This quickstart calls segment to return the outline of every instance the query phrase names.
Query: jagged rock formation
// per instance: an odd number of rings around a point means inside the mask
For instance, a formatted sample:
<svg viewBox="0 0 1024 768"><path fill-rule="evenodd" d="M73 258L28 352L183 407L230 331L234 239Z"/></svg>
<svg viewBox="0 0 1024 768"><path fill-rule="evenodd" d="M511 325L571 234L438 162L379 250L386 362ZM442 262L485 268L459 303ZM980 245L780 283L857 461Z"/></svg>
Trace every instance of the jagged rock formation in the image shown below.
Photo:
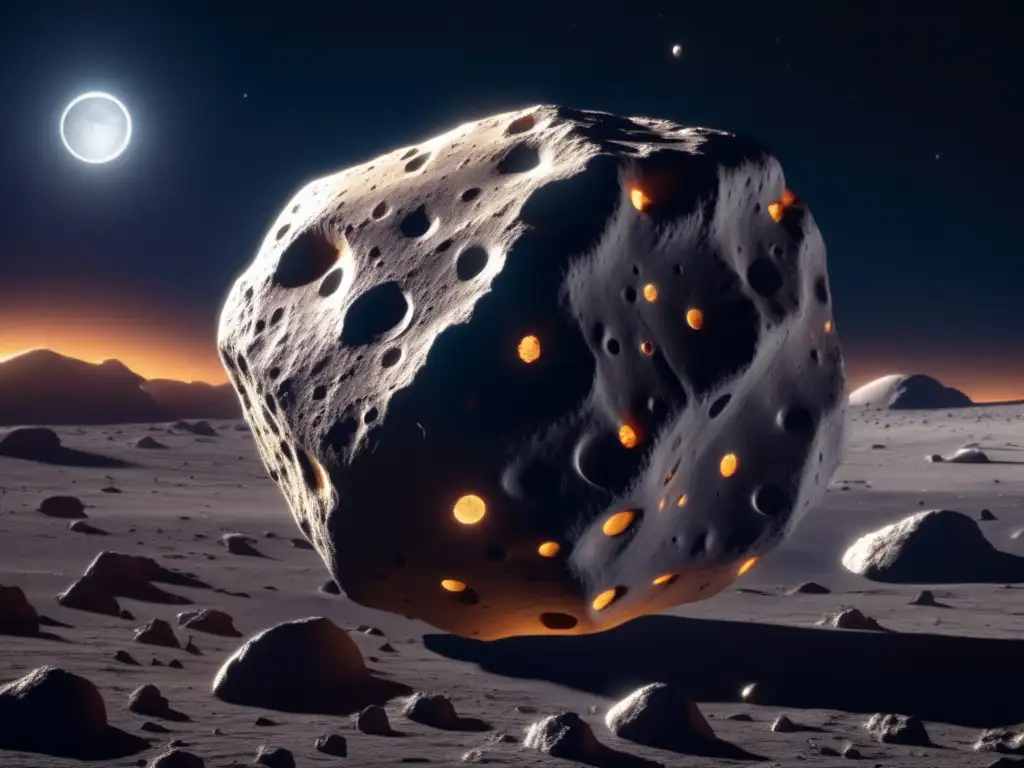
<svg viewBox="0 0 1024 768"><path fill-rule="evenodd" d="M824 490L839 460L843 433L844 371L833 319L823 240L806 206L788 190L780 164L758 145L728 134L657 120L536 106L463 125L449 133L309 184L283 210L249 269L236 281L222 312L218 345L267 468L346 595L364 605L410 615L455 633L487 639L519 634L588 633L719 592L781 541Z"/></svg>
<svg viewBox="0 0 1024 768"><path fill-rule="evenodd" d="M961 391L944 385L934 378L920 374L893 374L879 378L853 391L849 397L849 406L879 409L907 410L914 409L937 409L967 407L973 405L971 399Z"/></svg>

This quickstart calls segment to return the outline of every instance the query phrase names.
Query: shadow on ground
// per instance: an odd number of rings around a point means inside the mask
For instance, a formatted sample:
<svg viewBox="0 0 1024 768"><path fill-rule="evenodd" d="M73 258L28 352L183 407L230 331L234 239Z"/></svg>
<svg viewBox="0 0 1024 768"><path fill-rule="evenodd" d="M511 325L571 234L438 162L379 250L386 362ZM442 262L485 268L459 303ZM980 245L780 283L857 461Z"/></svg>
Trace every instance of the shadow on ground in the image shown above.
<svg viewBox="0 0 1024 768"><path fill-rule="evenodd" d="M1008 725L1024 721L1024 641L917 634L822 629L649 615L604 633L567 637L525 637L486 642L439 634L424 636L424 646L439 655L478 664L483 670L507 676L544 680L601 696L618 697L651 682L675 683L685 687L698 702L739 702L742 687L757 682L757 704L785 707L910 714L928 720L981 728Z"/></svg>

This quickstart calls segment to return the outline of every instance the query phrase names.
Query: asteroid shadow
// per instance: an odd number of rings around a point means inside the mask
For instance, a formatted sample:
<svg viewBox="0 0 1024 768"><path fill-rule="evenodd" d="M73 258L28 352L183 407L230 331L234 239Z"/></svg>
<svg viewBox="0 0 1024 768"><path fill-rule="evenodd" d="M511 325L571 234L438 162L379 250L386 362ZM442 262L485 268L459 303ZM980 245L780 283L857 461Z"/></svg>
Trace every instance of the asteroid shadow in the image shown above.
<svg viewBox="0 0 1024 768"><path fill-rule="evenodd" d="M42 723L28 724L15 721L9 729L0 724L0 751L25 752L52 757L67 758L80 761L108 761L122 759L151 748L151 742L110 725L100 734L90 738L72 739L54 736Z"/></svg>
<svg viewBox="0 0 1024 768"><path fill-rule="evenodd" d="M590 693L615 698L644 685L659 682L679 684L699 702L736 702L743 685L757 682L757 704L806 709L815 708L864 713L885 712L912 714L922 719L979 728L1014 724L1024 720L1024 641L909 633L890 633L795 627L659 615L640 618L604 633L569 637L535 636L483 642L442 634L425 635L424 644L429 650L449 658L475 663L489 672L507 676L543 680Z"/></svg>
<svg viewBox="0 0 1024 768"><path fill-rule="evenodd" d="M0 449L0 456L52 465L85 468L129 468L137 466L130 462L84 451L68 448L62 446L43 450L6 450Z"/></svg>
<svg viewBox="0 0 1024 768"><path fill-rule="evenodd" d="M384 706L393 699L413 693L413 689L401 683L374 676L362 681L354 681L348 690L332 692L330 696L311 695L309 691L301 687L296 687L292 681L275 676L273 670L268 670L268 678L230 693L214 692L216 697L228 703L296 714L310 714L340 716L352 715L371 705ZM396 730L392 735L405 735Z"/></svg>

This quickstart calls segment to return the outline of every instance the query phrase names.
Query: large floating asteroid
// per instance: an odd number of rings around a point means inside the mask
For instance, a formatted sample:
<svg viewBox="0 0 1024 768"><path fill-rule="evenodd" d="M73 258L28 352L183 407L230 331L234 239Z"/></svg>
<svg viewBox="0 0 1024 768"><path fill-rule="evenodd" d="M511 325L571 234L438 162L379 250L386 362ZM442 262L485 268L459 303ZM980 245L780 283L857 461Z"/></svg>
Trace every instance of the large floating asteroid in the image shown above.
<svg viewBox="0 0 1024 768"><path fill-rule="evenodd" d="M778 161L749 139L663 121L544 106L487 118L306 185L285 207L252 263L231 290L220 321L219 348L267 467L345 594L358 603L416 617L453 633L487 639L526 634L577 634L604 630L637 616L714 595L780 542L823 491L841 457L845 374L833 322L823 240L806 206L789 191Z"/></svg>

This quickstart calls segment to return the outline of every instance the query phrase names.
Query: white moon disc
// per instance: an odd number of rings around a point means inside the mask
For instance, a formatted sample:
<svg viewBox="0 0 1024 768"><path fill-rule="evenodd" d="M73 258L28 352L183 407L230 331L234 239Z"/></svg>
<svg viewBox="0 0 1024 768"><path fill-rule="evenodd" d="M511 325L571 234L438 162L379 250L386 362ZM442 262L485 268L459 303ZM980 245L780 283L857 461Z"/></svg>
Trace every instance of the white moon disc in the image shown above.
<svg viewBox="0 0 1024 768"><path fill-rule="evenodd" d="M671 51L673 57L677 58L681 57L683 51L681 45L676 44L672 46Z"/></svg>
<svg viewBox="0 0 1024 768"><path fill-rule="evenodd" d="M114 96L101 92L89 92L78 96L69 103L62 113L60 124L60 134L63 144L70 154L80 161L92 164L102 164L113 160L122 154L130 142L132 131L132 123L130 115L124 104Z"/></svg>

